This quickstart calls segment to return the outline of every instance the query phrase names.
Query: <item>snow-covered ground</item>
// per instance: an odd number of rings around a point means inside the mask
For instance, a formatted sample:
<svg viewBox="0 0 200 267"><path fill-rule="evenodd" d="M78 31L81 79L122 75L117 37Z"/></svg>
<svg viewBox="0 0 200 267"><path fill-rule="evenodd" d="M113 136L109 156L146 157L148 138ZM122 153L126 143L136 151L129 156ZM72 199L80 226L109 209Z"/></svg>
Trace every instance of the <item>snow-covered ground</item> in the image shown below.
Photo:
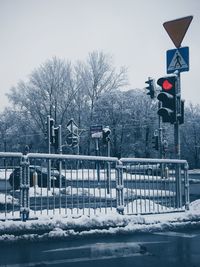
<svg viewBox="0 0 200 267"><path fill-rule="evenodd" d="M89 216L85 209L85 214L83 215L75 213L73 215L70 209L65 216L60 216L59 212L53 215L42 214L39 219L29 220L25 222L9 220L0 222L0 241L13 241L26 240L31 241L62 238L86 237L92 235L105 235L126 234L140 232L149 232L169 230L186 227L200 227L200 200L196 200L190 204L190 208L188 211L159 214L143 215L121 215L117 213L115 209L107 210L107 213L100 212L96 209L96 213ZM35 216L32 211L31 217Z"/></svg>

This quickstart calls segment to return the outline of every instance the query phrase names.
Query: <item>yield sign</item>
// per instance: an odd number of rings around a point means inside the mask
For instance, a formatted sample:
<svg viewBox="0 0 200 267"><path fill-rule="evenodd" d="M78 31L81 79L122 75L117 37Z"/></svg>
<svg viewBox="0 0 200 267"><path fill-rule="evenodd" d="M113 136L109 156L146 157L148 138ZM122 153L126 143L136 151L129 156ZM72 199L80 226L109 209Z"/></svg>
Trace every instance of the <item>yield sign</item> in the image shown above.
<svg viewBox="0 0 200 267"><path fill-rule="evenodd" d="M170 21L163 23L163 25L168 34L176 47L179 48L181 45L183 39L193 18L193 16L188 16L186 17Z"/></svg>

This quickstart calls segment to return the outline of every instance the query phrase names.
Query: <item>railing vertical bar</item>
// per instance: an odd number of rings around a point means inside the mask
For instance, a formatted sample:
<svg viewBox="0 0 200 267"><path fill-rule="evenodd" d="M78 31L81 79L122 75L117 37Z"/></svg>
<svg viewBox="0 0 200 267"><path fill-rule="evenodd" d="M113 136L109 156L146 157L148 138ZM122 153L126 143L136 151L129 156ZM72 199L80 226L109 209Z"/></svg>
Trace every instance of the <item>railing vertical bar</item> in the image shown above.
<svg viewBox="0 0 200 267"><path fill-rule="evenodd" d="M134 206L133 205L134 199L133 195L134 197L133 183L133 175L132 174L128 175L127 171L126 173L126 177L128 177L128 182L129 180L131 191L130 189L131 193L131 212L133 215L134 211ZM126 168L127 170L127 167Z"/></svg>
<svg viewBox="0 0 200 267"><path fill-rule="evenodd" d="M173 185L174 189L173 192L174 190L174 194L173 201L174 205L173 206L175 210L176 206L176 177L175 168L173 171L173 181L174 179Z"/></svg>
<svg viewBox="0 0 200 267"><path fill-rule="evenodd" d="M76 164L76 171L75 169L76 175L75 173L76 181L76 195L77 209L77 214L79 214L79 208L80 210L79 203L79 170L77 168L78 164ZM81 178L80 181L81 183Z"/></svg>
<svg viewBox="0 0 200 267"><path fill-rule="evenodd" d="M154 172L153 173L153 168L152 166L152 170L151 174L148 173L147 181L148 185L148 195L149 209L149 213L151 210L151 197L150 182L150 178L151 180L152 179ZM149 177L151 176L151 178Z"/></svg>
<svg viewBox="0 0 200 267"><path fill-rule="evenodd" d="M129 213L129 194L127 180L127 176L126 174L124 181L124 189L125 193L124 198L124 202L126 210L126 213L130 214ZM123 168L122 170L122 176L123 174Z"/></svg>
<svg viewBox="0 0 200 267"><path fill-rule="evenodd" d="M94 197L94 214L96 214L96 193L95 190L96 192L95 188L97 188L95 186L93 187ZM93 181L94 185L95 185L96 181L95 180L95 167L92 168L93 174Z"/></svg>
<svg viewBox="0 0 200 267"><path fill-rule="evenodd" d="M40 187L41 185L40 190L40 214L42 214L43 204L42 192L43 184L42 170L42 166L41 168L40 177L41 183Z"/></svg>
<svg viewBox="0 0 200 267"><path fill-rule="evenodd" d="M7 164L6 159L4 160L5 166L5 171L4 169L5 177L5 220L7 217L7 176L6 172Z"/></svg>
<svg viewBox="0 0 200 267"><path fill-rule="evenodd" d="M14 184L15 183L11 184L12 190L12 216L14 216L15 207L14 206ZM12 169L12 174L14 170L14 160L12 157L12 165L11 163Z"/></svg>
<svg viewBox="0 0 200 267"><path fill-rule="evenodd" d="M143 208L142 205L142 186L141 171L141 166L139 162L139 182L140 192L139 190L140 194L140 212L141 214L143 209L141 208Z"/></svg>
<svg viewBox="0 0 200 267"><path fill-rule="evenodd" d="M72 178L73 172L73 168L72 170L73 167L71 163L70 168L70 173L71 187L71 214L73 214L73 176Z"/></svg>
<svg viewBox="0 0 200 267"><path fill-rule="evenodd" d="M136 198L135 203L135 213L138 214L138 186L137 175L135 171L134 173L135 187L135 194ZM135 170L135 167L134 168ZM132 177L132 174L131 175Z"/></svg>
<svg viewBox="0 0 200 267"><path fill-rule="evenodd" d="M62 162L63 161L59 160L59 214L61 214L61 205L62 207L61 202L61 196L62 198L61 192L62 178Z"/></svg>
<svg viewBox="0 0 200 267"><path fill-rule="evenodd" d="M90 217L91 202L91 198L90 200L91 197L90 194L91 196L90 189L90 170L88 166L90 164L86 163L87 168L88 182L88 206L89 204L88 211Z"/></svg>
<svg viewBox="0 0 200 267"><path fill-rule="evenodd" d="M101 209L99 209L101 213L102 204L101 189L101 180L102 182L101 175L101 167L100 162L98 165L97 163L98 169L97 175L98 174L99 175L98 180L99 178L98 184L99 182L98 186L99 190L99 208Z"/></svg>
<svg viewBox="0 0 200 267"><path fill-rule="evenodd" d="M55 182L54 178L52 182L53 184L53 193L52 191L53 195L53 213L55 216L56 208L56 201L55 186ZM51 172L51 176L55 177L54 176L54 170L52 174Z"/></svg>
<svg viewBox="0 0 200 267"><path fill-rule="evenodd" d="M148 175L147 172L149 171L145 171L144 164L143 166L143 179L144 187L143 191L144 199L144 204L145 214L147 212L147 208L146 203L147 205L146 192L146 175Z"/></svg>
<svg viewBox="0 0 200 267"><path fill-rule="evenodd" d="M110 169L110 208L112 211L113 205L112 198L113 186L112 171L113 166L111 164L112 167ZM115 172L114 175L116 175ZM114 181L116 180L115 178Z"/></svg>
<svg viewBox="0 0 200 267"><path fill-rule="evenodd" d="M101 163L104 165L103 168L104 172L103 170L104 183L105 187L104 185L105 197L105 201L104 199L105 203L105 214L107 214L107 183L106 185L107 181L107 169L106 162ZM109 173L108 175L110 175Z"/></svg>
<svg viewBox="0 0 200 267"><path fill-rule="evenodd" d="M65 177L65 214L67 214L67 205L68 207L67 202L68 202L67 199L68 194L67 187L67 176L66 163L66 159L64 162L65 173L64 171L65 175L64 173Z"/></svg>
<svg viewBox="0 0 200 267"><path fill-rule="evenodd" d="M84 173L84 169L82 166L82 197L83 205L82 203L83 207L83 216L85 213L85 196L84 189L85 191L84 184L84 180L85 178Z"/></svg>

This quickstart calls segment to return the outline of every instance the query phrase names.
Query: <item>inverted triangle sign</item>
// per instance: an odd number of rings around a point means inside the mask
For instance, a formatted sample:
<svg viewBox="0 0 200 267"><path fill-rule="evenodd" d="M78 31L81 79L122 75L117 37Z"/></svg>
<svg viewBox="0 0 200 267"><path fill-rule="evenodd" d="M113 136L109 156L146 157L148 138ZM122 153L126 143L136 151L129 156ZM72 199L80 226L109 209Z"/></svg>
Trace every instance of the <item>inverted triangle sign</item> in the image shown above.
<svg viewBox="0 0 200 267"><path fill-rule="evenodd" d="M168 34L176 47L179 48L181 45L183 39L188 29L193 18L193 16L188 16L186 17L170 21L163 23L163 25Z"/></svg>

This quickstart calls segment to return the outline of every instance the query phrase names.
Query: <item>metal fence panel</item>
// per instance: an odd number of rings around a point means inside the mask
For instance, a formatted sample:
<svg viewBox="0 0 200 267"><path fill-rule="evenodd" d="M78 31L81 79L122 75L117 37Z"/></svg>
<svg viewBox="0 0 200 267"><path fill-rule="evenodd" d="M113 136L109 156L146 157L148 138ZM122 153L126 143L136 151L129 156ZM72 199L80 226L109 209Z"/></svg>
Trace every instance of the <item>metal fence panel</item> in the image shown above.
<svg viewBox="0 0 200 267"><path fill-rule="evenodd" d="M111 157L104 157L73 155L49 154L30 153L26 155L19 153L2 153L0 155L0 220L13 219L21 219L25 221L29 218L39 218L44 215L52 216L57 215L64 216L71 215L76 216L96 214L101 213L118 212L122 214L140 214L170 212L188 208L189 204L189 195L188 166L186 161L182 160L178 160L122 158L121 160ZM49 166L51 166L51 170L47 171Z"/></svg>
<svg viewBox="0 0 200 267"><path fill-rule="evenodd" d="M149 159L134 158L130 159L125 158L120 160L123 164L124 180L124 212L127 214L139 214L154 213L171 212L181 210L188 208L189 200L189 186L187 174L188 167L187 162L183 160Z"/></svg>
<svg viewBox="0 0 200 267"><path fill-rule="evenodd" d="M15 191L14 187L14 184L11 182L9 182L10 176L13 172L15 168L20 166L22 155L21 153L6 153L0 152L0 220L13 219L19 219L20 217L20 210L21 206L20 195L20 190Z"/></svg>
<svg viewBox="0 0 200 267"><path fill-rule="evenodd" d="M68 215L68 214L77 216L95 214L98 212L102 212L106 213L116 207L116 188L115 173L117 158L97 157L88 156L66 155L32 154L27 154L30 162L30 185L34 187L30 187L30 209L36 215L40 214L55 215L55 214ZM48 177L48 161L51 160L51 178ZM37 185L32 182L34 178L33 173L37 172ZM50 188L48 188L48 180L50 179Z"/></svg>

